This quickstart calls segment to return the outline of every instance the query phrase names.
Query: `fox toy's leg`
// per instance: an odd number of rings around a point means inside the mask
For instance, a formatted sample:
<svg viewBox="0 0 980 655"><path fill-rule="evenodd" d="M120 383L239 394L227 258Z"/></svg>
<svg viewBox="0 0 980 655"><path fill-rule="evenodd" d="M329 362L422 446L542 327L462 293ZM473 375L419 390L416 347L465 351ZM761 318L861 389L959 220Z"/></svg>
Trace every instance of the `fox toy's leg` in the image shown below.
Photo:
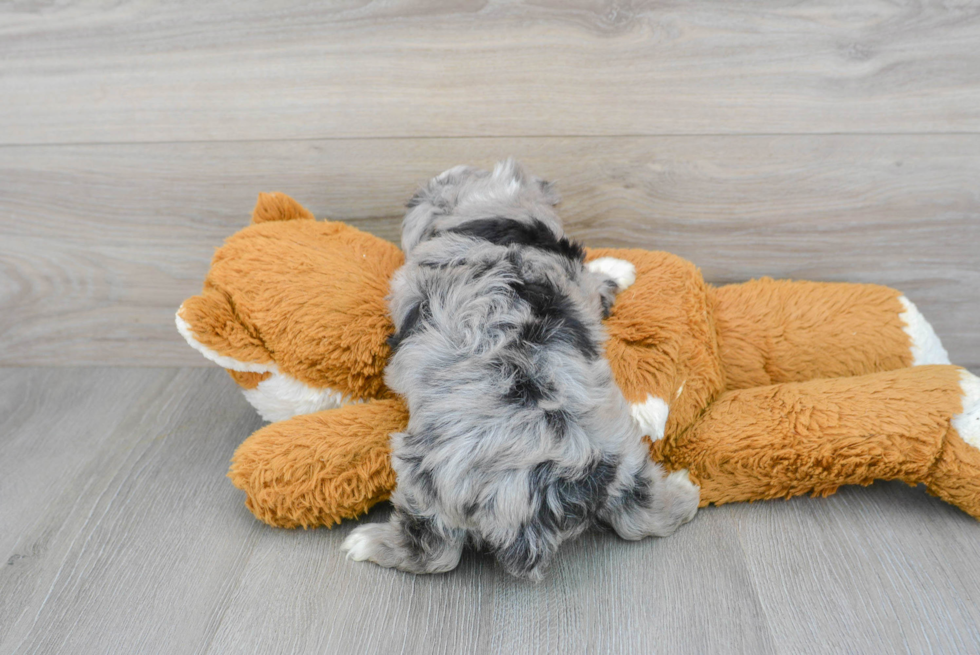
<svg viewBox="0 0 980 655"><path fill-rule="evenodd" d="M405 430L409 415L401 400L375 400L297 417L269 425L257 431L242 443L235 453L229 475L235 486L246 492L246 505L257 518L273 526L289 528L327 526L366 512L372 505L388 498L395 485L395 475L390 462L389 434Z"/></svg>
<svg viewBox="0 0 980 655"><path fill-rule="evenodd" d="M980 520L980 379L965 370L954 366L922 366L855 377L809 381L725 392L690 429L677 437L656 442L653 455L669 469L688 469L692 480L701 486L701 505L795 496L801 494L828 495L846 483L866 485L878 479L899 479L911 484L925 483L929 491Z"/></svg>
<svg viewBox="0 0 980 655"><path fill-rule="evenodd" d="M935 333L913 304L896 290L878 285L781 281L766 278L744 283L713 289L714 308L719 350L729 390L822 378L853 376L926 364L950 364L947 355Z"/></svg>

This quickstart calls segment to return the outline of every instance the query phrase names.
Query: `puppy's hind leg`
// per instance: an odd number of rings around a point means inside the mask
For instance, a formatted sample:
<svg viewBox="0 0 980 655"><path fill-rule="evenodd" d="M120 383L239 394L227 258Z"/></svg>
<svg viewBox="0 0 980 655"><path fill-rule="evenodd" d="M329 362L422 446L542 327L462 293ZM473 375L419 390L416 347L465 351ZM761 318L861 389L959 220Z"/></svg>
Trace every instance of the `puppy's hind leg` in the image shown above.
<svg viewBox="0 0 980 655"><path fill-rule="evenodd" d="M636 540L651 536L663 537L672 534L679 526L693 519L699 505L700 489L690 481L686 471L679 471L666 475L661 467L644 455L631 478L615 493L611 494L599 514L599 519L612 527L622 539Z"/></svg>
<svg viewBox="0 0 980 655"><path fill-rule="evenodd" d="M458 565L465 540L464 530L446 528L433 518L411 515L396 509L388 522L364 525L354 529L341 546L349 558L358 561L369 560L381 566L418 574L439 573L452 570Z"/></svg>

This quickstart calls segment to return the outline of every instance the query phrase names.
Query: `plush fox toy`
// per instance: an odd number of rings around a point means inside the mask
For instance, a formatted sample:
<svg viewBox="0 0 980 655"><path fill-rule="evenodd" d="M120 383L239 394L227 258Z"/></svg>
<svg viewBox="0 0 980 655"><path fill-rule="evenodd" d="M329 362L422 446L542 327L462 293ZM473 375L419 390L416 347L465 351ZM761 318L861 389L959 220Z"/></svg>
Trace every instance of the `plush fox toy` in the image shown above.
<svg viewBox="0 0 980 655"><path fill-rule="evenodd" d="M650 455L670 470L686 469L701 491L701 505L833 493L839 486L894 479L925 486L932 493L980 520L980 378L951 364L936 334L910 301L893 289L875 285L760 280L717 288L705 283L695 265L668 253L629 249L592 249L588 258L613 257L633 263L637 280L618 297L607 321L606 355L634 417L650 439ZM383 376L393 326L384 304L391 276L404 260L397 246L336 221L318 221L297 202L282 194L261 194L250 225L228 239L216 253L202 293L185 301L177 313L177 327L190 345L227 370L268 424L244 441L235 453L229 476L246 494L246 505L262 521L282 527L329 525L357 516L388 496L396 481L389 460L388 436L408 425L407 409L385 386Z"/></svg>

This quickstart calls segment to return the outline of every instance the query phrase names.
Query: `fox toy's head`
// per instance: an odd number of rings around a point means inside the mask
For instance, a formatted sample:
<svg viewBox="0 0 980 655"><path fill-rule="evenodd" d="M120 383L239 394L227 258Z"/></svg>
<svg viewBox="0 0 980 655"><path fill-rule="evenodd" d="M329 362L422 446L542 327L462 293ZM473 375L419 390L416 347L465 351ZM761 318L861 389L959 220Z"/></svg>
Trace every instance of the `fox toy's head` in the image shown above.
<svg viewBox="0 0 980 655"><path fill-rule="evenodd" d="M243 387L247 399L266 420L276 421L345 404L390 395L383 382L383 370L390 352L385 340L394 331L384 304L390 279L404 259L397 246L339 222L315 221L312 214L286 194L261 194L253 213L252 224L229 238L215 254L201 294L187 299L176 313L177 328L190 345L221 366Z"/></svg>

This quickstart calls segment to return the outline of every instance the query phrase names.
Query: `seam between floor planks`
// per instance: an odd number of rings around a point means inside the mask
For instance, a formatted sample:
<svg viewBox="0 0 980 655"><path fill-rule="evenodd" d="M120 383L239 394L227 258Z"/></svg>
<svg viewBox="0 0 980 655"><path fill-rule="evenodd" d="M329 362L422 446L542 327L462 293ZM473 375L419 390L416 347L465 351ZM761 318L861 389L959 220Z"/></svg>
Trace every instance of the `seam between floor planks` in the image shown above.
<svg viewBox="0 0 980 655"><path fill-rule="evenodd" d="M947 137L980 135L980 131L972 131L847 132L821 131L801 132L701 133L687 133L585 134L555 134L539 135L531 134L497 135L466 134L449 136L435 135L418 136L404 135L380 136L341 136L319 137L177 139L165 141L148 141L130 140L118 141L19 143L0 143L0 149L91 147L134 146L199 145L289 143L380 141L499 141L533 139L571 140L576 139L673 139L779 137Z"/></svg>

